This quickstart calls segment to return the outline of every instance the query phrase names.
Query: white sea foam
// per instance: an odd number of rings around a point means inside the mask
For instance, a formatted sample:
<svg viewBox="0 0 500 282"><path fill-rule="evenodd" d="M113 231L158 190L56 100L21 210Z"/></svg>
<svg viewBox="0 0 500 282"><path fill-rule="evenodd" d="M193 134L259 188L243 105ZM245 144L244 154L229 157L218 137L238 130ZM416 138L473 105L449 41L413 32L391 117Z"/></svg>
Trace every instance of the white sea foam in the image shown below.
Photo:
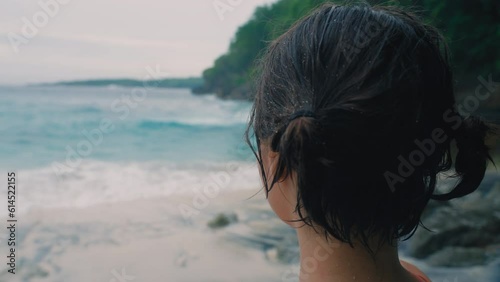
<svg viewBox="0 0 500 282"><path fill-rule="evenodd" d="M208 185L219 185L221 192L237 189L253 189L257 192L260 186L258 171L255 165L247 162L207 163L180 164L155 162L132 162L124 163L89 160L84 162L75 170L58 177L50 167L17 171L17 198L18 212L25 213L33 209L40 209L64 207L69 208L80 208L98 204L178 194L193 194L194 189L202 189ZM5 216L7 211L1 211L0 216ZM5 190L0 193L5 194Z"/></svg>

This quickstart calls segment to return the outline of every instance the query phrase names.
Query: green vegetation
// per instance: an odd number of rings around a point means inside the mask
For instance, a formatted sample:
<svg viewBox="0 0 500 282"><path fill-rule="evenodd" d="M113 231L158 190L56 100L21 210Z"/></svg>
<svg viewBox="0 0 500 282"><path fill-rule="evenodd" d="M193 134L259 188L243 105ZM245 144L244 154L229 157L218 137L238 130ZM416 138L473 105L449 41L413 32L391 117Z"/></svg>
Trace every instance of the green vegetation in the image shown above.
<svg viewBox="0 0 500 282"><path fill-rule="evenodd" d="M142 80L124 79L105 79L89 80L75 81L61 82L50 84L45 84L43 85L66 86L84 86L101 87L108 86L137 87L142 87L146 86L150 87L167 88L193 88L200 87L203 83L203 78L167 78L169 79L150 80L140 81Z"/></svg>
<svg viewBox="0 0 500 282"><path fill-rule="evenodd" d="M498 74L500 69L500 2L496 0L463 1L441 0L410 0L394 1L368 0L369 4L380 4L399 5L421 14L424 19L439 28L444 34L450 44L456 75L462 83L458 85L463 88L472 89L477 83L476 79L478 75ZM297 20L304 16L312 9L325 2L341 2L339 1L311 0L280 0L273 4L257 8L249 21L239 28L234 38L230 44L228 52L217 59L212 67L204 71L203 76L205 82L203 86L194 89L194 93L215 93L222 98L248 99L252 97L251 90L251 77L254 70L254 63L268 43L286 30Z"/></svg>

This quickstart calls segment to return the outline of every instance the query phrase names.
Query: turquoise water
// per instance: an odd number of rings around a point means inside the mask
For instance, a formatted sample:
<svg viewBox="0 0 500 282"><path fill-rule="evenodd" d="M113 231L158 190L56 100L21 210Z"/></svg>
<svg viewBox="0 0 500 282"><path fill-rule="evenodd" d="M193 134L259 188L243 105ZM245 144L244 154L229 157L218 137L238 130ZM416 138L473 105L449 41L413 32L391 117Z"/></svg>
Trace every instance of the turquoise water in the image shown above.
<svg viewBox="0 0 500 282"><path fill-rule="evenodd" d="M113 131L103 134L102 141L98 145L92 144L91 152L86 156L88 148L82 145L82 158L87 159L107 161L139 161L156 160L168 162L176 162L245 160L250 156L242 138L248 113L250 107L249 103L217 100L212 96L192 96L188 90L168 89L148 90L145 99L133 97L132 88L25 87L8 88L2 87L0 91L0 128L1 132L0 167L7 169L21 169L47 166L55 161L64 161L68 153L67 145L78 153L78 142L91 141L82 133L98 130L103 119L111 121Z"/></svg>
<svg viewBox="0 0 500 282"><path fill-rule="evenodd" d="M213 95L201 96L192 95L188 89L140 89L113 87L100 88L92 87L48 87L0 87L0 164L0 171L17 171L24 191L21 195L24 209L62 206L67 207L84 206L102 202L126 200L188 191L209 181L212 174L230 170L232 177L232 187L245 188L259 188L258 173L254 165L254 159L243 138L251 104L247 102L218 100Z"/></svg>

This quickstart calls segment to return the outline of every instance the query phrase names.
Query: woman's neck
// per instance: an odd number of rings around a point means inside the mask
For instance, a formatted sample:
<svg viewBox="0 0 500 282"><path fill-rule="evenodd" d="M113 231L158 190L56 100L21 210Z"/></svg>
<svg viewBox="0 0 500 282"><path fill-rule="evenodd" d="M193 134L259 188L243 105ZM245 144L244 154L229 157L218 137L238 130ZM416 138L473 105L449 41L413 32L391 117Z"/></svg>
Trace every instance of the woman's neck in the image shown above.
<svg viewBox="0 0 500 282"><path fill-rule="evenodd" d="M318 235L310 226L304 226L297 229L301 255L300 282L328 282L332 281L339 282L347 281L378 282L386 282L390 281L405 282L413 282L417 280L401 266L398 255L397 247L388 244L380 247L375 255L371 255L362 245L352 247L348 244L332 239L326 240L324 236Z"/></svg>

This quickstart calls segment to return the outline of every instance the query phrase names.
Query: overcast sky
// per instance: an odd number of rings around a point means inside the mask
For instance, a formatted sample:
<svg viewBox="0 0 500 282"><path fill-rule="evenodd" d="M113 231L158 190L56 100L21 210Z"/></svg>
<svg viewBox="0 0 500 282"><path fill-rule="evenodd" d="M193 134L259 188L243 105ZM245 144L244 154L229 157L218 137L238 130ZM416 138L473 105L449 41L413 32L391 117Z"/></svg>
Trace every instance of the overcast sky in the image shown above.
<svg viewBox="0 0 500 282"><path fill-rule="evenodd" d="M252 13L257 6L274 2L276 0L36 0L1 0L0 7L0 84L18 84L34 82L48 82L64 80L96 78L118 78L122 77L141 78L147 74L145 67L159 65L162 72L167 72L172 77L199 76L204 69L212 65L214 59L225 52L237 28L249 19ZM39 3L53 3L45 8Z"/></svg>

